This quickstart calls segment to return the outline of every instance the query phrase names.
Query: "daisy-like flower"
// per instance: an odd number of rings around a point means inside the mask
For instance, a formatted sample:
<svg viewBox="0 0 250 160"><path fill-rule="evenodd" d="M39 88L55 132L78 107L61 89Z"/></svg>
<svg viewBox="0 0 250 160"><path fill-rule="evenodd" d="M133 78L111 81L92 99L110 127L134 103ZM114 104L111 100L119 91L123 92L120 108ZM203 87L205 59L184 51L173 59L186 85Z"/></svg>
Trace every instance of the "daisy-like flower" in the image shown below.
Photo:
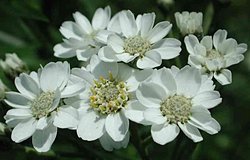
<svg viewBox="0 0 250 160"><path fill-rule="evenodd" d="M73 15L75 22L69 21L64 22L60 28L60 32L65 38L63 43L57 44L54 48L54 55L57 57L63 58L67 58L77 56L78 60L85 61L89 60L90 57L98 52L99 48L105 44L106 44L107 39L108 35L113 32L111 32L106 30L108 24L110 20L111 14L111 10L109 6L108 6L103 9L102 8L98 8L95 12L91 24L90 22L86 17L79 12L75 12Z"/></svg>
<svg viewBox="0 0 250 160"><path fill-rule="evenodd" d="M70 65L66 62L48 63L44 68L38 70L38 73L32 72L29 74L23 73L15 79L15 83L16 87L19 92L7 92L5 102L15 109L10 109L4 117L8 126L14 128L11 135L11 139L17 143L21 142L32 136L32 143L35 149L40 152L45 152L49 150L57 135L57 127L75 129L78 123L78 111L69 105L63 105L62 98L66 98L74 96L80 93L84 89L84 85L81 81L72 83L71 80L73 77L70 73Z"/></svg>
<svg viewBox="0 0 250 160"><path fill-rule="evenodd" d="M184 134L195 142L203 141L203 139L198 129L200 129L210 134L215 134L220 130L220 126L216 120L212 118L208 109L212 108L219 104L222 100L218 91L214 91L215 86L213 85L213 81L205 75L201 75L198 69L188 66L186 66L180 70L174 66L170 69L163 68L159 70L155 70L149 81L143 82L141 83L136 92L136 96L139 102L147 108L144 112L144 119L152 124L151 131L153 140L157 143L163 145L175 139L179 133L181 128Z"/></svg>
<svg viewBox="0 0 250 160"><path fill-rule="evenodd" d="M177 26L182 34L183 35L191 34L195 34L195 33L199 34L203 32L202 24L203 14L201 12L195 13L197 12L189 12L185 11L181 13L180 12L176 12L175 14L175 18Z"/></svg>
<svg viewBox="0 0 250 160"><path fill-rule="evenodd" d="M98 139L104 148L109 151L127 146L129 139L129 119L134 119L134 121L143 121L143 113L138 113L130 107L134 102L134 92L137 88L140 82L144 80L151 75L152 71L151 69L141 71L133 69L125 64L113 62L114 63L107 63L100 60L97 56L93 56L87 69L73 69L72 72L75 76L81 77L86 83L86 89L81 95L70 101L77 103L81 119L78 126L77 131L78 136L84 140L91 141ZM74 100L78 97L79 101Z"/></svg>
<svg viewBox="0 0 250 160"><path fill-rule="evenodd" d="M186 36L184 41L187 49L190 55L189 54L188 64L202 70L203 73L206 73L215 78L219 83L223 85L230 84L232 81L232 75L231 71L227 69L230 66L238 63L242 61L244 57L243 53L247 51L247 45L243 43L239 44L235 40L231 38L227 38L227 30L219 30L212 36L204 36L200 43L196 36L192 35Z"/></svg>
<svg viewBox="0 0 250 160"><path fill-rule="evenodd" d="M168 21L164 21L157 24L153 27L155 19L155 13L150 13L139 15L135 18L133 12L129 11L121 11L118 15L113 17L113 23L110 25L113 30L120 34L113 34L109 36L107 42L107 46L101 48L98 55L102 61L109 62L117 62L122 61L128 63L134 60L138 68L144 69L149 68L153 68L161 65L163 59L171 59L179 55L181 49L180 47L181 43L176 39L172 38L168 38L162 39L167 35L170 30L172 26Z"/></svg>

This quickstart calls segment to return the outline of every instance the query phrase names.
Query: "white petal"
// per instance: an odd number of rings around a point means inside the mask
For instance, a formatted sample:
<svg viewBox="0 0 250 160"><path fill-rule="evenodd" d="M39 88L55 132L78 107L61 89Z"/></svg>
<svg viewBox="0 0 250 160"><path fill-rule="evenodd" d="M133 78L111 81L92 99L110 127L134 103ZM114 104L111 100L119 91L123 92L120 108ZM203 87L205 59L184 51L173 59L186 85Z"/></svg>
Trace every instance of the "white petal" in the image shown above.
<svg viewBox="0 0 250 160"><path fill-rule="evenodd" d="M118 35L113 34L112 36L111 34L108 38L108 42L107 43L116 53L120 53L124 52L123 45L124 47L124 42Z"/></svg>
<svg viewBox="0 0 250 160"><path fill-rule="evenodd" d="M214 74L214 78L222 85L226 85L232 83L232 75L231 71L227 69L222 69L220 73L216 73Z"/></svg>
<svg viewBox="0 0 250 160"><path fill-rule="evenodd" d="M72 38L80 40L81 38L82 31L77 24L76 24L73 22L67 21L63 23L59 30L60 30L61 34L66 38L68 38L66 39Z"/></svg>
<svg viewBox="0 0 250 160"><path fill-rule="evenodd" d="M120 24L119 19L120 12L119 12L115 14L110 21L107 27L107 30L120 34L121 32L121 28Z"/></svg>
<svg viewBox="0 0 250 160"><path fill-rule="evenodd" d="M140 103L138 102L140 101L131 101L133 102L129 102L125 111L125 113L126 117L133 121L137 123L144 124L148 124L145 120L144 115L143 111L144 113L145 109L147 108Z"/></svg>
<svg viewBox="0 0 250 160"><path fill-rule="evenodd" d="M9 109L4 117L6 120L13 118L16 119L27 119L32 117L32 113L30 109L10 109L10 111Z"/></svg>
<svg viewBox="0 0 250 160"><path fill-rule="evenodd" d="M82 29L86 34L90 34L93 30L91 25L88 19L83 15L79 12L75 12L73 15L74 18L76 22Z"/></svg>
<svg viewBox="0 0 250 160"><path fill-rule="evenodd" d="M216 49L217 50L220 44L224 41L225 41L225 40L227 36L227 31L225 30L219 30L215 32L213 38L213 42L214 46Z"/></svg>
<svg viewBox="0 0 250 160"><path fill-rule="evenodd" d="M36 129L36 120L34 118L30 118L30 119L23 121L16 126L13 130L11 135L11 139L15 142L18 143L23 141L27 139L32 136L33 132L34 133Z"/></svg>
<svg viewBox="0 0 250 160"><path fill-rule="evenodd" d="M89 47L83 50L78 49L80 50L76 50L76 55L78 60L83 61L87 61L94 55L98 53L99 48L93 48Z"/></svg>
<svg viewBox="0 0 250 160"><path fill-rule="evenodd" d="M149 40L151 43L151 44L156 42L160 40L166 36L168 34L172 27L172 23L171 25L168 21L165 21L161 22L155 25L153 29L149 32L147 40L148 38Z"/></svg>
<svg viewBox="0 0 250 160"><path fill-rule="evenodd" d="M123 34L124 34L125 37L128 37L136 35L137 31L137 27L134 15L133 14L131 11L127 10L128 11L124 11L120 12L119 17L120 26Z"/></svg>
<svg viewBox="0 0 250 160"><path fill-rule="evenodd" d="M61 97L62 98L72 97L77 95L81 93L85 88L85 86L84 82L80 82L70 85L68 85L62 90Z"/></svg>
<svg viewBox="0 0 250 160"><path fill-rule="evenodd" d="M235 53L235 52L237 45L237 41L231 38L227 39L221 43L218 47L218 51L223 54L226 55Z"/></svg>
<svg viewBox="0 0 250 160"><path fill-rule="evenodd" d="M213 46L212 37L213 36L204 36L200 43L207 48L205 49L207 50L211 50Z"/></svg>
<svg viewBox="0 0 250 160"><path fill-rule="evenodd" d="M99 8L96 10L92 20L92 24L94 29L96 30L101 29L105 29L107 27L111 14L111 10L109 6L108 5L105 9L105 10L101 8Z"/></svg>
<svg viewBox="0 0 250 160"><path fill-rule="evenodd" d="M220 102L221 104L222 98L220 98L220 96L219 92L215 91L206 91L204 92L203 92L195 96L192 100L193 105L201 105L209 109L214 107L217 106Z"/></svg>
<svg viewBox="0 0 250 160"><path fill-rule="evenodd" d="M68 58L76 56L76 49L71 46L70 46L64 42L65 43L62 43L55 45L53 49L54 53L55 58L56 57L63 58Z"/></svg>
<svg viewBox="0 0 250 160"><path fill-rule="evenodd" d="M123 53L119 54L116 54L116 56L119 60L120 61L125 62L123 63L128 63L134 60L138 55L134 54L136 55L132 55L128 53Z"/></svg>
<svg viewBox="0 0 250 160"><path fill-rule="evenodd" d="M66 128L75 129L77 127L79 119L77 110L74 108L70 106L61 106L58 110L55 116L53 124L57 127L62 128Z"/></svg>
<svg viewBox="0 0 250 160"><path fill-rule="evenodd" d="M242 61L244 60L244 55L240 54L231 54L226 57L225 55L226 64L225 67L228 67L232 65L237 64Z"/></svg>
<svg viewBox="0 0 250 160"><path fill-rule="evenodd" d="M170 59L174 58L178 56L181 50L181 46L180 48L181 42L176 39L172 38L165 38L167 39L162 39L162 40L154 44L152 47L153 50L158 52L160 54L162 59Z"/></svg>
<svg viewBox="0 0 250 160"><path fill-rule="evenodd" d="M40 89L35 80L28 75L24 73L21 73L23 74L19 74L21 75L15 79L15 84L19 92L24 95L30 98L30 99L34 99L36 96L40 94Z"/></svg>
<svg viewBox="0 0 250 160"><path fill-rule="evenodd" d="M19 93L15 92L6 92L6 99L5 101L9 106L17 108L30 108L30 104L31 100Z"/></svg>
<svg viewBox="0 0 250 160"><path fill-rule="evenodd" d="M99 30L96 35L95 38L98 42L100 42L104 44L107 44L108 39L109 35L113 34L113 32L105 30Z"/></svg>
<svg viewBox="0 0 250 160"><path fill-rule="evenodd" d="M126 81L131 77L134 70L134 69L127 65L122 63L120 63L119 62L118 67L119 68L117 77L120 81L121 80L125 82Z"/></svg>
<svg viewBox="0 0 250 160"><path fill-rule="evenodd" d="M59 62L55 63L51 62L52 63L47 64L42 70L40 78L41 89L45 92L50 91L55 91L58 87L61 91L67 83L69 78L70 72L70 67L68 63L67 62L61 63L63 62Z"/></svg>
<svg viewBox="0 0 250 160"><path fill-rule="evenodd" d="M175 78L176 79L177 89L177 94L184 94L184 96L191 97L193 97L198 91L200 87L201 83L201 76L200 71L192 67L187 66L183 68L177 73L177 74Z"/></svg>
<svg viewBox="0 0 250 160"><path fill-rule="evenodd" d="M112 114L109 114L106 119L105 126L105 128L107 132L114 141L122 141L125 137L128 131L129 125L129 121L125 116L123 112L124 111L120 111L120 112Z"/></svg>
<svg viewBox="0 0 250 160"><path fill-rule="evenodd" d="M162 101L163 100L167 97L166 91L159 85L155 83L151 82L144 82L140 84L137 91L136 92L136 96L137 98L140 102L141 103L147 107L159 108Z"/></svg>
<svg viewBox="0 0 250 160"><path fill-rule="evenodd" d="M195 54L194 49L194 48L198 43L199 45L199 42L196 36L192 35L188 35L190 36L186 36L184 40L187 50L191 55L194 55Z"/></svg>
<svg viewBox="0 0 250 160"><path fill-rule="evenodd" d="M36 130L36 131L32 137L32 143L35 149L39 152L45 152L49 151L56 137L57 133L57 128L55 126L51 125L49 125L49 126L42 130Z"/></svg>
<svg viewBox="0 0 250 160"><path fill-rule="evenodd" d="M73 68L72 70L72 74L81 78L89 84L87 85L89 85L93 84L94 78L94 76L92 74L85 70L78 68Z"/></svg>
<svg viewBox="0 0 250 160"><path fill-rule="evenodd" d="M98 116L98 114L93 111L88 111L81 119L78 126L77 131L77 135L84 140L91 141L95 140L99 138L103 135L104 131L105 119L105 117Z"/></svg>
<svg viewBox="0 0 250 160"><path fill-rule="evenodd" d="M178 125L184 133L184 134L195 142L199 142L203 140L203 139L198 129L195 127L187 123L183 124L182 125L179 121L178 124Z"/></svg>
<svg viewBox="0 0 250 160"><path fill-rule="evenodd" d="M174 140L178 135L180 131L180 130L176 124L163 124L159 125L152 125L151 130L152 137L155 142L161 145L165 145L165 144L170 142Z"/></svg>
<svg viewBox="0 0 250 160"><path fill-rule="evenodd" d="M167 122L167 118L163 116L161 110L160 112L160 108L154 108L150 107L152 108L147 108L144 112L144 114L143 114L146 121L152 124L163 124Z"/></svg>
<svg viewBox="0 0 250 160"><path fill-rule="evenodd" d="M145 69L157 67L161 65L162 61L161 57L159 53L153 50L146 52L145 56L143 58L139 58L137 61L137 67L141 69Z"/></svg>
<svg viewBox="0 0 250 160"><path fill-rule="evenodd" d="M155 14L153 13L145 13L147 14L143 14L141 18L140 29L141 27L141 35L142 37L146 37L147 36L149 32L152 28L154 24L155 18Z"/></svg>
<svg viewBox="0 0 250 160"><path fill-rule="evenodd" d="M105 62L114 62L121 61L117 58L116 53L111 47L105 46L103 47L99 50L98 55L101 60Z"/></svg>
<svg viewBox="0 0 250 160"><path fill-rule="evenodd" d="M107 133L104 133L104 134L99 140L103 148L107 151L113 151L113 149L115 149L126 148L129 142L130 135L128 131L124 139L124 140L117 142L112 139Z"/></svg>
<svg viewBox="0 0 250 160"><path fill-rule="evenodd" d="M48 126L48 122L47 117L44 117L40 118L37 122L37 124L36 129L40 129L41 130Z"/></svg>
<svg viewBox="0 0 250 160"><path fill-rule="evenodd" d="M107 63L100 60L97 56L93 56L91 59L90 64L91 71L93 75L94 75L96 79L99 79L101 77L108 78L111 72L114 78L115 76L116 78L118 71L118 64L116 63Z"/></svg>

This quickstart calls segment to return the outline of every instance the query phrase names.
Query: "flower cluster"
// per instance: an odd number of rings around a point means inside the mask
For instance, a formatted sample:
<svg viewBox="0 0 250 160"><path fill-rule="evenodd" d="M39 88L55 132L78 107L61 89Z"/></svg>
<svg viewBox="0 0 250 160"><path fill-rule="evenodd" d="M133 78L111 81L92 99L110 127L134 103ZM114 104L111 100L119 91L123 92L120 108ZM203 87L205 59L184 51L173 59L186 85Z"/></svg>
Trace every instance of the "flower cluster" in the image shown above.
<svg viewBox="0 0 250 160"><path fill-rule="evenodd" d="M183 35L187 35L184 40L189 56L187 65L180 68L173 66L167 67L162 62L179 56L181 51L181 42L174 38L165 38L173 26L169 21L163 21L155 24L155 13L149 13L142 14L135 16L130 10L124 10L111 17L111 10L109 6L103 9L98 7L91 22L80 12L73 13L74 21L67 21L62 24L60 31L64 37L63 42L54 46L54 56L62 58L67 58L76 56L78 60L86 62L86 67L71 69L68 62L52 62L42 67L36 72L22 73L14 79L18 92L7 92L5 102L13 108L8 111L4 117L8 126L14 128L11 135L12 140L18 143L32 137L32 143L35 149L40 152L45 152L49 150L57 135L57 128L76 130L78 137L87 141L99 140L104 149L108 151L115 149L124 148L128 145L130 137L129 121L145 125L150 125L152 138L157 143L163 145L172 141L176 138L181 130L184 134L195 142L203 141L199 130L203 130L209 134L217 134L220 130L220 125L211 115L209 110L221 103L222 99L219 92L215 88L213 77L223 85L231 83L231 72L226 68L238 63L244 59L243 53L247 50L246 44L239 44L232 38L227 39L227 31L219 30L212 36L204 36L200 41L193 33L202 33L202 13L186 12L175 14L177 25Z"/></svg>

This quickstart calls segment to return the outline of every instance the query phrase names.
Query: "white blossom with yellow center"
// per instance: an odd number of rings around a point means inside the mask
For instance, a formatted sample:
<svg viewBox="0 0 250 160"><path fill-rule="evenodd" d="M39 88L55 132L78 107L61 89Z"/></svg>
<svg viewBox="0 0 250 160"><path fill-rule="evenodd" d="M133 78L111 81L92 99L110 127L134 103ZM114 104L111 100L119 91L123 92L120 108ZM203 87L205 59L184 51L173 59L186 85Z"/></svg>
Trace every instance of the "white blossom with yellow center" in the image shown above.
<svg viewBox="0 0 250 160"><path fill-rule="evenodd" d="M141 15L139 15L135 18L133 13L128 10L119 12L111 21L109 27L115 34L109 35L107 41L107 45L99 50L98 55L103 61L108 62L119 62L121 61L127 63L134 61L137 67L141 69L152 68L156 67L161 65L163 59L167 60L174 58L178 56L181 50L180 46L181 44L179 40L172 38L163 38L168 34L172 27L172 25L168 21L164 21L159 23L154 26L155 17L155 13L148 13Z"/></svg>
<svg viewBox="0 0 250 160"><path fill-rule="evenodd" d="M204 36L200 43L196 36L192 35L186 36L184 42L185 40L186 47L189 54L188 64L192 66L202 70L203 73L215 78L220 84L225 85L232 83L232 75L231 71L227 68L242 61L244 57L243 53L247 51L247 44L243 43L239 44L235 40L231 38L227 38L227 34L226 30L217 30L213 36Z"/></svg>
<svg viewBox="0 0 250 160"><path fill-rule="evenodd" d="M146 81L141 83L136 92L136 96L139 103L143 105L145 109L143 112L145 121L147 121L149 125L152 125L151 132L153 140L157 143L163 145L175 139L179 133L181 128L184 134L195 142L199 142L203 139L198 129L200 129L210 134L215 134L220 130L220 126L216 120L212 118L208 109L216 106L221 102L220 93L214 90L215 86L213 85L213 81L205 75L202 75L197 68L186 66L180 70L174 66L171 69L163 68L159 70L155 70L150 78ZM137 104L133 106L132 107L138 106Z"/></svg>
<svg viewBox="0 0 250 160"><path fill-rule="evenodd" d="M135 111L141 109L141 105L138 105L136 109L130 107L135 101L134 93L140 82L148 78L152 71L151 69L143 70L136 70L124 64L115 62L111 63L107 63L100 60L97 56L93 56L87 68L79 69L73 69L72 72L74 76L81 78L86 82L86 90L77 97L68 101L75 101L78 106L81 117L77 130L78 136L84 140L91 141L98 139L104 148L109 151L127 146L129 139L129 134L128 130L129 126L129 119L135 119L135 121L140 121L144 118L142 112L139 113ZM78 101L75 99L78 98Z"/></svg>
<svg viewBox="0 0 250 160"><path fill-rule="evenodd" d="M70 73L70 65L66 62L57 62L55 63L50 63L46 65L37 72L32 72L29 74L23 73L15 79L15 83L16 87L19 92L7 92L5 102L10 106L14 108L9 110L4 117L8 126L14 128L11 135L12 140L19 143L27 139L32 136L32 143L35 149L39 152L47 152L50 148L56 137L57 133L57 127L64 128L76 129L78 121L78 111L69 105L64 105L61 103L63 98L73 97L84 90L84 83L81 81L75 81L72 84L72 76Z"/></svg>

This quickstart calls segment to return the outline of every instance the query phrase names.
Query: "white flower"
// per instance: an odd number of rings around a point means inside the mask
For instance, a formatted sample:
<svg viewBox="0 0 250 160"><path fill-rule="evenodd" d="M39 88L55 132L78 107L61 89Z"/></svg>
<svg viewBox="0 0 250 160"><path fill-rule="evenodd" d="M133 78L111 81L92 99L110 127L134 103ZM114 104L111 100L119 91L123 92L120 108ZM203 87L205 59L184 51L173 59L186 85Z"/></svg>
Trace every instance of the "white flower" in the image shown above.
<svg viewBox="0 0 250 160"><path fill-rule="evenodd" d="M153 140L157 143L163 145L175 139L179 133L181 128L184 134L195 142L203 141L203 139L198 129L200 129L210 134L215 134L220 130L220 126L216 120L212 118L208 109L212 108L219 104L222 100L218 91L214 91L215 86L213 85L213 81L205 75L201 75L198 69L188 66L186 66L180 70L174 66L170 69L163 68L159 70L155 70L151 77L151 80L141 83L136 92L136 96L139 102L147 108L144 112L144 119L152 124L151 131Z"/></svg>
<svg viewBox="0 0 250 160"><path fill-rule="evenodd" d="M184 42L185 40L186 47L189 54L188 64L202 70L205 73L209 74L215 78L220 84L224 85L232 83L232 78L231 71L227 69L230 66L236 64L240 62L244 59L244 55L242 53L246 52L247 48L247 45L243 43L239 44L234 39L230 38L227 39L227 34L226 30L219 30L212 36L204 36L200 43L196 36L192 35L186 36Z"/></svg>
<svg viewBox="0 0 250 160"><path fill-rule="evenodd" d="M78 111L69 105L63 105L61 99L74 96L81 92L84 88L84 84L80 81L77 83L71 83L72 76L70 73L70 65L66 62L58 62L56 63L50 63L36 73L32 71L29 75L24 73L20 74L20 76L15 79L15 83L16 87L19 92L7 92L5 101L8 105L13 107L15 109L10 109L4 117L8 126L14 128L11 135L12 140L18 143L23 141L32 136L32 143L35 149L40 152L45 152L49 150L56 137L57 131L57 127L62 128L68 128L72 129L76 128L78 121Z"/></svg>
<svg viewBox="0 0 250 160"><path fill-rule="evenodd" d="M27 72L28 70L26 64L14 53L10 54L12 53L6 53L5 56L6 57L5 61L1 60L0 61L0 66L3 70L3 71L9 75L9 76L14 77L18 76L19 74L23 72Z"/></svg>
<svg viewBox="0 0 250 160"><path fill-rule="evenodd" d="M199 34L203 32L202 24L203 14L201 12L195 13L197 12L189 12L185 11L181 13L180 12L176 12L175 14L175 18L177 26L182 34L182 35L193 34L198 33Z"/></svg>
<svg viewBox="0 0 250 160"><path fill-rule="evenodd" d="M155 13L149 13L141 15L138 15L136 20L132 12L128 10L129 11L121 11L118 15L114 16L110 24L110 30L116 31L121 34L113 34L108 37L107 45L99 50L98 55L103 61L110 62L117 62L122 61L128 63L135 60L137 67L142 69L149 68L153 68L161 65L163 59L171 59L179 55L181 49L180 47L181 43L176 39L172 38L168 38L162 39L167 35L170 30L172 26L168 21L164 21L157 24L153 27L155 19Z"/></svg>
<svg viewBox="0 0 250 160"><path fill-rule="evenodd" d="M74 103L78 106L81 119L78 126L77 131L78 136L84 140L91 141L99 139L104 149L111 151L114 148L126 147L129 140L129 119L136 119L140 121L144 119L142 113L138 113L131 108L131 104L134 103L134 92L137 88L140 82L146 79L152 72L152 70L142 70L144 71L135 70L125 64L113 62L114 63L106 63L100 60L97 56L93 56L87 69L73 69L72 72L75 76L82 78L86 83L86 89L80 96L68 101L76 102ZM79 101L75 101L78 97Z"/></svg>
<svg viewBox="0 0 250 160"><path fill-rule="evenodd" d="M54 48L54 54L56 57L67 58L77 56L78 60L87 61L90 57L98 52L99 48L105 44L107 40L108 35L113 32L111 32L106 30L108 23L109 23L111 14L111 10L109 6L108 6L103 9L99 8L96 10L91 23L90 22L86 17L79 12L74 13L73 15L75 22L69 21L64 22L61 27L60 30L61 34L65 37L64 42L56 45Z"/></svg>

